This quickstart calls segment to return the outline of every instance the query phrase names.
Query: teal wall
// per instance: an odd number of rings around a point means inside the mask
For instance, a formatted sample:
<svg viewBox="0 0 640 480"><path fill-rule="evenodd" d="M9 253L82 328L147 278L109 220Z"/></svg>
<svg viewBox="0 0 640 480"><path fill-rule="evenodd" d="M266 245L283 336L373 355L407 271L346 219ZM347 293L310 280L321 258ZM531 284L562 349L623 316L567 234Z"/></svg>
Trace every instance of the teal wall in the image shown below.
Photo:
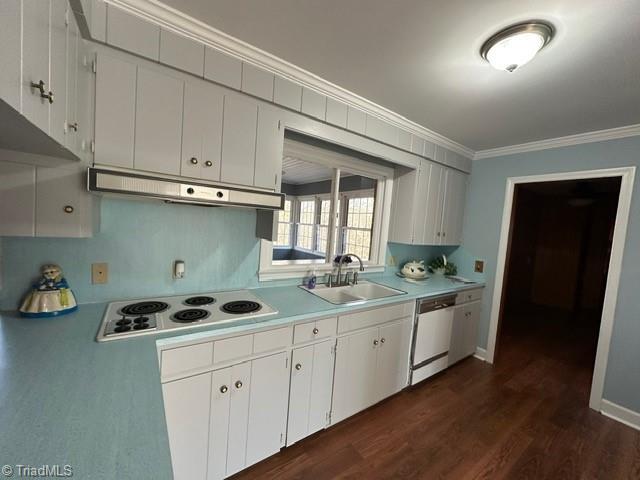
<svg viewBox="0 0 640 480"><path fill-rule="evenodd" d="M479 342L481 347L486 347L489 327L490 303L492 297L506 182L508 177L640 165L640 136L622 139L485 159L474 162L466 208L463 237L464 248L455 254L468 259L475 257L486 261L485 277L487 284L484 296ZM640 280L640 178L636 177L628 229L611 346L605 384L604 398L640 413L640 303L638 299L638 287Z"/></svg>
<svg viewBox="0 0 640 480"><path fill-rule="evenodd" d="M259 242L255 235L256 216L255 209L213 208L104 198L101 205L101 231L89 239L18 238L6 237L2 239L1 261L3 278L0 293L0 309L15 309L32 281L37 278L40 266L51 261L60 265L80 303L172 294L247 287L256 284L259 255ZM104 285L91 285L91 264L96 262L109 262L109 283ZM186 262L186 274L183 280L172 279L172 265L177 258Z"/></svg>

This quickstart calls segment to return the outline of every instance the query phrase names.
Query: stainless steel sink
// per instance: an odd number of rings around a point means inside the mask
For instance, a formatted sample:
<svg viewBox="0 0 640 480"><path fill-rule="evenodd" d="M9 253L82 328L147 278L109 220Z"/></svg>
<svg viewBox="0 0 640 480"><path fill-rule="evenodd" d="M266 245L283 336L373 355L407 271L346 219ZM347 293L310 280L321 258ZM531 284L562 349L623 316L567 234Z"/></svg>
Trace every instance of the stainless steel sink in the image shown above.
<svg viewBox="0 0 640 480"><path fill-rule="evenodd" d="M363 303L367 301L395 296L404 295L408 292L402 291L372 282L361 280L358 284L335 287L328 287L324 285L317 285L316 288L310 290L304 286L299 287L310 293L317 296L330 303L339 305Z"/></svg>

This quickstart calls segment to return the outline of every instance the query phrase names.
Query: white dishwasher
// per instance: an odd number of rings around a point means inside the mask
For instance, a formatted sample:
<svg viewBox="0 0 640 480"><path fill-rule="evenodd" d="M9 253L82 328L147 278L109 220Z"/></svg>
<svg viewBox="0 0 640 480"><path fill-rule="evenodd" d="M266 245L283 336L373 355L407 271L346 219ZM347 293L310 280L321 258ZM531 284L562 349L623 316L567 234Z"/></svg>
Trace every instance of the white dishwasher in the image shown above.
<svg viewBox="0 0 640 480"><path fill-rule="evenodd" d="M448 364L448 356L451 340L451 335L456 295L447 295L438 297L418 300L415 317L410 362L411 360L411 386L447 368Z"/></svg>

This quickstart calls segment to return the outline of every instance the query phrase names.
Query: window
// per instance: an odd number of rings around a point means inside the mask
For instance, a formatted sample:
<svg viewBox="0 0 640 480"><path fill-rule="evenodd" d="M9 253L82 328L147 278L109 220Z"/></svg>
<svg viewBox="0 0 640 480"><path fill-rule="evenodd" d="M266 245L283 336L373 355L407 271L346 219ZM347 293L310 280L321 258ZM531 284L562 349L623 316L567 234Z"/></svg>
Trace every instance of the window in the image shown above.
<svg viewBox="0 0 640 480"><path fill-rule="evenodd" d="M275 243L276 246L282 246L286 247L291 245L292 219L292 201L289 199L285 199L283 210L279 211L278 218L278 224L277 239Z"/></svg>
<svg viewBox="0 0 640 480"><path fill-rule="evenodd" d="M349 198L347 194L347 209L345 217L345 221L346 225L342 227L342 253L353 253L359 256L364 260L369 260L370 257L375 198L373 196L359 197L353 197Z"/></svg>
<svg viewBox="0 0 640 480"><path fill-rule="evenodd" d="M378 272L384 267L386 240L382 219L384 214L389 215L393 169L380 164L380 161L364 160L285 138L281 191L286 195L285 208L277 216L277 237L273 243L262 241L261 248L260 279L285 278L298 276L312 268L321 273L331 270L333 258L339 254L349 253L357 255L371 267L376 266Z"/></svg>
<svg viewBox="0 0 640 480"><path fill-rule="evenodd" d="M300 201L299 209L300 215L299 221L297 225L297 237L296 246L309 250L314 250L314 234L316 221L315 214L316 211L315 206L316 201L312 199L310 200L306 200Z"/></svg>

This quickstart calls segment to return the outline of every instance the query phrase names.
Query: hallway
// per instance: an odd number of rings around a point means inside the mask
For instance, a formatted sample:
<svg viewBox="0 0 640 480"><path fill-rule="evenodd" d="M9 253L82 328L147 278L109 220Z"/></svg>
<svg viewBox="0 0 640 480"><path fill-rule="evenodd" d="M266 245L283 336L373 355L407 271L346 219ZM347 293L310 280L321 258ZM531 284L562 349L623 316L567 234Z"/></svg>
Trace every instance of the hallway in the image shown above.
<svg viewBox="0 0 640 480"><path fill-rule="evenodd" d="M593 356L589 348L572 346L589 344L571 341L575 331L558 327L557 321L553 338L530 329L528 335L519 335L517 331L506 329L496 365L492 367L472 357L437 376L329 429L288 448L234 478L323 479L337 478L372 479L432 479L437 478L462 479L640 479L640 433L587 408ZM535 317L543 324L553 319L549 313ZM538 332L549 331L539 327Z"/></svg>

